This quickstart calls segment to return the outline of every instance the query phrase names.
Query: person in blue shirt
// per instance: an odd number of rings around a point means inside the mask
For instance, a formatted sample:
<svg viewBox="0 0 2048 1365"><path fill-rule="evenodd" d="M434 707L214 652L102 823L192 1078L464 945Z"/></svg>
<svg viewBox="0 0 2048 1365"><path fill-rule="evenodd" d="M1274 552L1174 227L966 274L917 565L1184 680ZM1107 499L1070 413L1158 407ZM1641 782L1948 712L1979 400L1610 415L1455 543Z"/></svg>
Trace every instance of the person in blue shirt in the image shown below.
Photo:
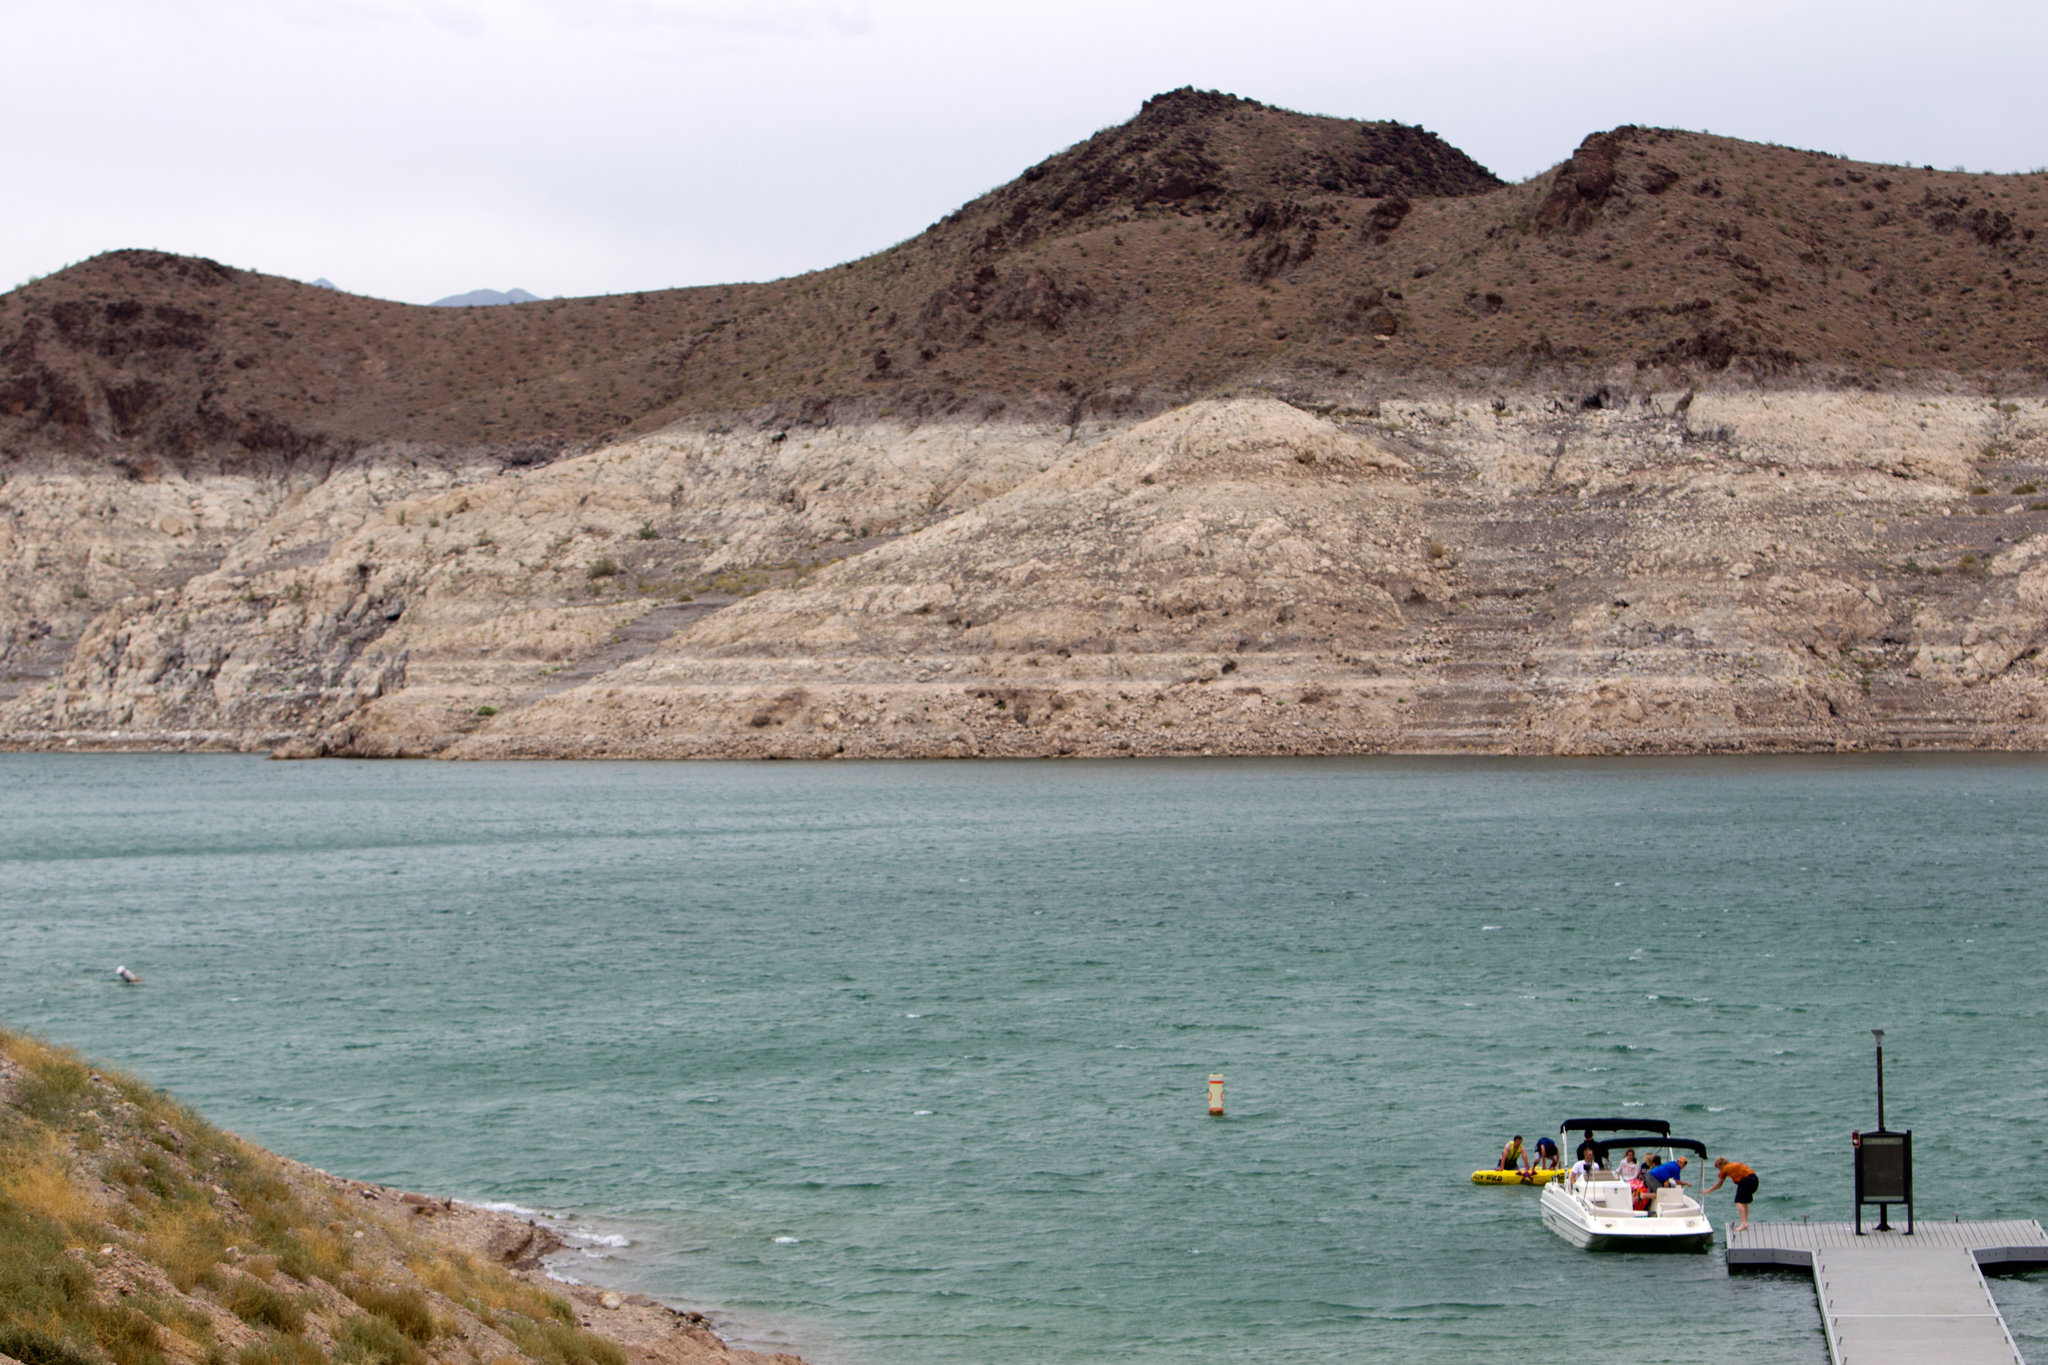
<svg viewBox="0 0 2048 1365"><path fill-rule="evenodd" d="M1561 1168L1562 1164L1559 1155L1559 1151L1556 1141L1546 1136L1538 1137L1535 1146L1535 1168L1539 1170L1553 1170Z"/></svg>
<svg viewBox="0 0 2048 1365"><path fill-rule="evenodd" d="M1647 1168L1641 1174L1647 1189L1653 1193L1663 1185L1683 1186L1685 1182L1681 1179L1687 1158L1678 1157Z"/></svg>

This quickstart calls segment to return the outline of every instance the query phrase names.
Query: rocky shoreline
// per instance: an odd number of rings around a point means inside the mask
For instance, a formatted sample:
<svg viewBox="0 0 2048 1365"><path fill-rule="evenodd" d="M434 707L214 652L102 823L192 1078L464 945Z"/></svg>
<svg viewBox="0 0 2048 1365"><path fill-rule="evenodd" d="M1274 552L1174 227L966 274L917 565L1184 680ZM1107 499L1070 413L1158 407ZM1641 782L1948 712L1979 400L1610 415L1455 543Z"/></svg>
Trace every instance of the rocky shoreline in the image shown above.
<svg viewBox="0 0 2048 1365"><path fill-rule="evenodd" d="M343 1177L294 1163L310 1181L322 1183L385 1217L401 1221L432 1243L502 1267L509 1273L570 1300L580 1326L617 1344L636 1365L805 1365L799 1356L735 1348L722 1339L702 1312L671 1307L641 1293L623 1293L558 1277L547 1267L547 1258L574 1246L570 1236L540 1219Z"/></svg>

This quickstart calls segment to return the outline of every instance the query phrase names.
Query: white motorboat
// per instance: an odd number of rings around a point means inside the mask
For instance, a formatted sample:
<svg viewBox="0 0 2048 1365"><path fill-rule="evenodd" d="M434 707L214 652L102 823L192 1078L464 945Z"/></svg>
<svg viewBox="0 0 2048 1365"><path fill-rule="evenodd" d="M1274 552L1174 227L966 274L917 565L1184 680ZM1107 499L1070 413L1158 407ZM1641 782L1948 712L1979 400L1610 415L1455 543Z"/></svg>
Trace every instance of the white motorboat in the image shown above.
<svg viewBox="0 0 2048 1365"><path fill-rule="evenodd" d="M1575 1245L1589 1250L1702 1251L1711 1245L1713 1231L1702 1203L1682 1186L1668 1183L1650 1190L1624 1179L1609 1165L1611 1151L1629 1146L1662 1153L1667 1161L1683 1152L1696 1153L1703 1169L1707 1155L1703 1143L1669 1136L1669 1125L1659 1120L1568 1120L1560 1133L1578 1131L1586 1135L1579 1148L1591 1147L1592 1173L1544 1185L1539 1207L1546 1227ZM1626 1135L1595 1139L1596 1131Z"/></svg>

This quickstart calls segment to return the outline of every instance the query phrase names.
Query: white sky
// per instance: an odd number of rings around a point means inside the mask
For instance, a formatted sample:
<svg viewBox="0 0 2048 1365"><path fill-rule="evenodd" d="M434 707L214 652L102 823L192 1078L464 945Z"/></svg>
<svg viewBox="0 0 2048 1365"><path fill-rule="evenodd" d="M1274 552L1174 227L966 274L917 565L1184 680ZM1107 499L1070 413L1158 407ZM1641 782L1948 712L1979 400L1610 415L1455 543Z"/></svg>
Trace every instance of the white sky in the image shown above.
<svg viewBox="0 0 2048 1365"><path fill-rule="evenodd" d="M1563 160L1586 133L1628 122L1692 128L1888 161L2013 171L2048 165L2048 7L2035 0L1611 3L1576 0L1270 0L1033 0L1028 5L918 0L0 0L0 289L116 246L161 247L306 280L325 275L349 291L419 302L481 286L578 295L787 275L854 258L897 242L1044 156L1131 115L1146 96L1189 83L1311 112L1424 124L1510 180Z"/></svg>

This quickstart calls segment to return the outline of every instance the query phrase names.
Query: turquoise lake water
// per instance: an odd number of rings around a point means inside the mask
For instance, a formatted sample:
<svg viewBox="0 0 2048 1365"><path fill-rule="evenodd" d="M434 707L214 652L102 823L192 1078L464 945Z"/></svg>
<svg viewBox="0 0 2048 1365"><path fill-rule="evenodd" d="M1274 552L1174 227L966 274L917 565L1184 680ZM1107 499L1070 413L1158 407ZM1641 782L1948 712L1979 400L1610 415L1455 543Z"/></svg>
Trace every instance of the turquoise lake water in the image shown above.
<svg viewBox="0 0 2048 1365"><path fill-rule="evenodd" d="M1875 1125L1869 1027L1884 1026L1891 1126L1914 1128L1922 1218L2048 1215L2043 967L2048 964L2048 761L1974 758L1579 762L1452 760L726 765L273 763L240 757L0 755L0 1019L138 1072L253 1140L339 1173L558 1214L585 1237L564 1272L711 1310L726 1331L831 1365L1132 1361L1825 1361L1811 1286L1797 1277L1727 1277L1720 1256L1590 1256L1541 1229L1532 1192L1468 1183L1505 1138L1589 1113L1660 1116L1763 1174L1759 1219L1849 1216L1848 1132ZM2048 1283L2036 1275L1995 1285L2023 1352L2048 1362ZM1209 1072L1227 1075L1228 1117L1206 1116Z"/></svg>

